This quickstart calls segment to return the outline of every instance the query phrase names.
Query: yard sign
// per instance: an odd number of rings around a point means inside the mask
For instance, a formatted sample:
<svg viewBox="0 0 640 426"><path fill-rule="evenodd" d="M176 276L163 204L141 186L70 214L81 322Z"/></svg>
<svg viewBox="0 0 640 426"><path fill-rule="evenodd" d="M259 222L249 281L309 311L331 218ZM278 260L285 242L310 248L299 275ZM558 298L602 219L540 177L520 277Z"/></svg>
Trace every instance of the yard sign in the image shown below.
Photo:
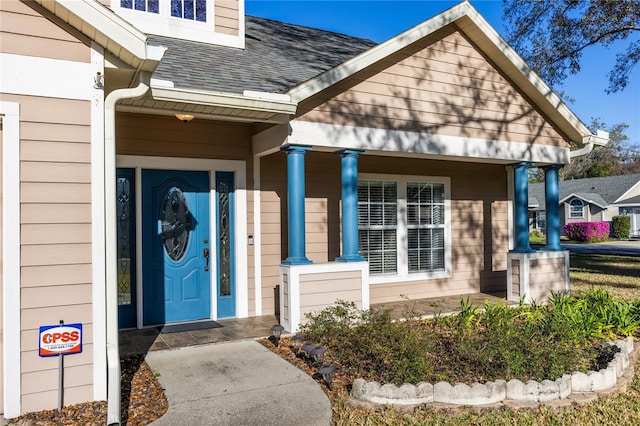
<svg viewBox="0 0 640 426"><path fill-rule="evenodd" d="M77 354L82 352L82 323L76 323L74 324L64 324L40 326L39 331L39 357L59 356L64 355Z"/></svg>

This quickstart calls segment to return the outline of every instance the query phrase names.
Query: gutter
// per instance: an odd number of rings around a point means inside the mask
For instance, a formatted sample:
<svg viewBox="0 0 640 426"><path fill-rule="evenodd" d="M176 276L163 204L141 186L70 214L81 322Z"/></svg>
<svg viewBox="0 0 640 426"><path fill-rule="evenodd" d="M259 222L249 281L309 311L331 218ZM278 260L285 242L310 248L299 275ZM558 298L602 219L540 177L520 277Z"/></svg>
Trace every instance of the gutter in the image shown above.
<svg viewBox="0 0 640 426"><path fill-rule="evenodd" d="M584 145L583 148L574 151L570 151L570 160L581 156L588 155L593 149L595 145L604 146L608 144L610 140L609 137L609 133L601 130L598 130L596 135L589 135L584 137L582 143Z"/></svg>
<svg viewBox="0 0 640 426"><path fill-rule="evenodd" d="M139 77L140 81L137 87L114 90L106 98L104 103L105 125L104 152L105 221L106 297L106 340L107 362L107 400L108 404L107 425L120 425L120 411L120 363L118 333L118 307L116 282L117 280L116 261L114 257L116 252L116 203L114 194L116 190L116 158L115 135L115 111L117 102L124 99L134 99L139 98L146 94L150 87L150 72L140 72Z"/></svg>

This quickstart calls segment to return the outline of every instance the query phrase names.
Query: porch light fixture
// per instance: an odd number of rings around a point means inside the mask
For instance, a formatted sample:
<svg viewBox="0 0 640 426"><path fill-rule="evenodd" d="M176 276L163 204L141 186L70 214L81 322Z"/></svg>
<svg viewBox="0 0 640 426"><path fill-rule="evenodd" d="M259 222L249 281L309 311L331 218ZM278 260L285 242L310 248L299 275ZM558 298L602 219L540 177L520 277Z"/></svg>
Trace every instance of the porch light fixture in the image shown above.
<svg viewBox="0 0 640 426"><path fill-rule="evenodd" d="M271 327L272 336L275 342L275 346L278 348L281 335L284 329L283 325L277 324Z"/></svg>
<svg viewBox="0 0 640 426"><path fill-rule="evenodd" d="M314 362L318 365L322 365L324 358L326 350L327 349L321 346L317 346L312 350L311 351L311 355L313 359Z"/></svg>
<svg viewBox="0 0 640 426"><path fill-rule="evenodd" d="M305 340L304 336L300 334L296 334L291 338L293 345L294 352L297 356L300 350L303 345Z"/></svg>
<svg viewBox="0 0 640 426"><path fill-rule="evenodd" d="M178 119L184 123L186 123L192 121L195 117L194 115L177 113L175 115L177 119Z"/></svg>
<svg viewBox="0 0 640 426"><path fill-rule="evenodd" d="M329 390L333 390L333 381L335 374L336 368L333 364L329 364L327 365L323 365L318 371L318 373L322 375L323 379L327 385L329 389Z"/></svg>

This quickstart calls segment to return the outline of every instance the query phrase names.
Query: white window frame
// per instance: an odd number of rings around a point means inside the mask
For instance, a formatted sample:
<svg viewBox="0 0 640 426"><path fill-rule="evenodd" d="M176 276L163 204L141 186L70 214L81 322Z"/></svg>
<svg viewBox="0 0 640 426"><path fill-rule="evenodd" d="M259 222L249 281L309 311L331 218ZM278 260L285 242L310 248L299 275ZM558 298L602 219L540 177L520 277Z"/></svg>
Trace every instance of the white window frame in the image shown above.
<svg viewBox="0 0 640 426"><path fill-rule="evenodd" d="M578 198L573 198L569 203L569 218L572 219L578 219L585 218L585 209L586 203L582 200ZM581 208L580 215L574 215L574 203L574 202L578 201L581 205ZM576 210L578 206L575 206ZM575 213L577 214L577 210Z"/></svg>
<svg viewBox="0 0 640 426"><path fill-rule="evenodd" d="M397 262L397 274L392 273L369 275L369 283L374 284L383 284L434 279L448 278L452 277L451 236L451 202L450 177L380 174L360 173L357 180L383 181L388 182L397 182L397 222L396 245L398 249ZM410 182L429 183L439 183L444 184L444 212L445 216L444 231L445 248L444 253L444 270L429 272L409 272L408 258L406 184Z"/></svg>
<svg viewBox="0 0 640 426"><path fill-rule="evenodd" d="M216 33L215 22L215 0L206 0L206 18L205 22L171 16L171 2L167 0L159 0L159 13L155 13L120 7L121 0L111 0L111 8L115 13L134 25L142 32L175 38L242 48L244 47L244 1L239 1L239 31L238 36Z"/></svg>

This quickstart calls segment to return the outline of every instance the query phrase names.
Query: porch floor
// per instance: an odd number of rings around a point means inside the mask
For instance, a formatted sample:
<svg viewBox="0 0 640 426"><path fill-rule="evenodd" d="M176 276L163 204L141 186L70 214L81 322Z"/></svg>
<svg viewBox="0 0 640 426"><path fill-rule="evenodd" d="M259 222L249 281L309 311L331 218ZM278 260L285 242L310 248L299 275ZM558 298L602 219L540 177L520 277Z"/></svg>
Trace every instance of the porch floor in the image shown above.
<svg viewBox="0 0 640 426"><path fill-rule="evenodd" d="M500 301L509 305L516 305L518 302L511 302L506 300L506 291L501 292L483 293L478 293L418 299L376 304L371 304L371 309L375 310L380 309L390 311L392 319L402 319L411 316L417 318L432 318L441 315L445 315L459 312L461 307L461 300L468 300L474 306L478 306L482 307L486 301L493 303Z"/></svg>
<svg viewBox="0 0 640 426"><path fill-rule="evenodd" d="M144 354L150 351L170 349L216 343L254 339L271 336L271 327L279 322L275 315L268 315L258 317L222 319L216 321L222 327L170 333L160 333L157 327L134 330L119 331L120 356L140 354Z"/></svg>
<svg viewBox="0 0 640 426"><path fill-rule="evenodd" d="M170 349L216 343L263 338L271 335L271 326L279 322L276 314L257 317L225 319L216 320L222 327L170 333L162 333L155 327L136 330L119 331L120 356L144 354L150 351ZM392 318L397 319L405 318L409 314L415 317L426 318L458 312L460 308L460 301L468 299L475 306L483 306L485 301L494 302L501 301L508 304L517 304L505 300L506 293L502 292L495 293L479 293L410 300L378 304L372 304L371 309L385 309L390 311Z"/></svg>

